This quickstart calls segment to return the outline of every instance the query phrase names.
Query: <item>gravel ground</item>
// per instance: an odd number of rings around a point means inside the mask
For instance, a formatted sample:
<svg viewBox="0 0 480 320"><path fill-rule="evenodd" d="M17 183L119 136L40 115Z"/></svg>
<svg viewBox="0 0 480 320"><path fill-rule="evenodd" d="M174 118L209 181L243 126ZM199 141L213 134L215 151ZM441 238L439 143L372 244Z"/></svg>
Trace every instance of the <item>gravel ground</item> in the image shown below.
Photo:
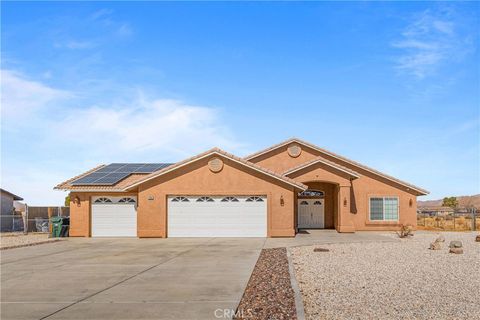
<svg viewBox="0 0 480 320"><path fill-rule="evenodd" d="M0 238L0 249L7 249L33 245L56 241L60 240L57 238L48 238L48 234L40 233L31 233L26 235L22 234L14 234L11 233L7 234L2 234Z"/></svg>
<svg viewBox="0 0 480 320"><path fill-rule="evenodd" d="M285 248L278 248L274 249L263 249L256 264L241 301L237 310L237 319L274 320L293 320L297 320L293 288L292 290L288 263L287 252Z"/></svg>
<svg viewBox="0 0 480 320"><path fill-rule="evenodd" d="M434 232L430 233L418 233L412 238L393 242L337 244L292 248L292 254L295 271L302 295L307 319L480 319L480 243L474 241L476 233ZM448 244L452 240L459 240L463 242L464 254L449 254ZM429 250L429 244L435 240L439 234L443 234L446 240L441 250L435 251ZM329 248L331 252L312 252L315 247Z"/></svg>

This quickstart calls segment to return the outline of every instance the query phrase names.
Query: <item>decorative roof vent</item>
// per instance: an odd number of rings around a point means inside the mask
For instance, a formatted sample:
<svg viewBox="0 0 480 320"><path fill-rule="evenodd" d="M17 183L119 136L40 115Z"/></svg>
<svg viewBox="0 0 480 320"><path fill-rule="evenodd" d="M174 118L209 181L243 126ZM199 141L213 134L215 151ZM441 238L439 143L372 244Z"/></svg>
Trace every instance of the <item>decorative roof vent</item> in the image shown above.
<svg viewBox="0 0 480 320"><path fill-rule="evenodd" d="M296 158L297 157L301 154L302 150L300 146L297 144L291 144L288 148L287 150L289 155L292 157Z"/></svg>
<svg viewBox="0 0 480 320"><path fill-rule="evenodd" d="M209 168L212 172L216 173L220 172L223 168L224 163L223 162L220 158L216 157L211 159L210 159L208 163Z"/></svg>

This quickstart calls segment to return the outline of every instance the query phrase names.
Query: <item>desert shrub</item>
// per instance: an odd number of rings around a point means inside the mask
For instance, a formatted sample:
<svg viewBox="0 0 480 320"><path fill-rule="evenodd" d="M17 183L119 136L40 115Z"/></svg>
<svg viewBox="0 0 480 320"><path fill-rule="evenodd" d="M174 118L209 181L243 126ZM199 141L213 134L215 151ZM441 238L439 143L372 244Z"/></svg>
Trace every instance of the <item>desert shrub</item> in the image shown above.
<svg viewBox="0 0 480 320"><path fill-rule="evenodd" d="M399 231L397 233L400 238L404 238L408 237L413 236L413 227L410 225L404 225L402 224Z"/></svg>

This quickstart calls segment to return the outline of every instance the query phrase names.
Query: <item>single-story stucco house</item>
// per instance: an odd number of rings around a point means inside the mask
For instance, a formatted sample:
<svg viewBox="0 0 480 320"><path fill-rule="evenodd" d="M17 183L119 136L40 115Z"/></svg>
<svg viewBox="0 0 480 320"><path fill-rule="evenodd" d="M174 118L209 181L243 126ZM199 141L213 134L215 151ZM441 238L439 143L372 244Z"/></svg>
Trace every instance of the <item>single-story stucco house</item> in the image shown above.
<svg viewBox="0 0 480 320"><path fill-rule="evenodd" d="M294 138L244 158L238 157L216 148L174 164L128 164L116 163L100 166L57 185L56 189L70 191L70 236L202 237L293 237L301 228L330 228L342 232L353 232L361 230L396 230L403 224L416 225L417 196L429 194L425 190L301 140Z"/></svg>
<svg viewBox="0 0 480 320"><path fill-rule="evenodd" d="M1 200L1 206L0 217L1 215L0 224L0 228L1 232L9 232L13 231L13 222L15 209L14 206L14 201L21 201L24 199L6 190L0 188Z"/></svg>

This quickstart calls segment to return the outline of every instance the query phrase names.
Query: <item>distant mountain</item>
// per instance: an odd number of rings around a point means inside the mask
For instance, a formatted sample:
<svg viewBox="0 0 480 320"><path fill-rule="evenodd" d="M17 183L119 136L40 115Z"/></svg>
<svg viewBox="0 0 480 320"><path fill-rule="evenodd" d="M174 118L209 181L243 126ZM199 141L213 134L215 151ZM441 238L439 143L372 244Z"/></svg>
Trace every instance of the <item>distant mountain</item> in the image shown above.
<svg viewBox="0 0 480 320"><path fill-rule="evenodd" d="M459 207L468 207L473 206L477 208L480 208L480 194L475 194L477 195L467 196L458 196L456 197L459 203ZM439 200L418 201L418 206L419 208L441 206L443 201L443 199L439 199Z"/></svg>

